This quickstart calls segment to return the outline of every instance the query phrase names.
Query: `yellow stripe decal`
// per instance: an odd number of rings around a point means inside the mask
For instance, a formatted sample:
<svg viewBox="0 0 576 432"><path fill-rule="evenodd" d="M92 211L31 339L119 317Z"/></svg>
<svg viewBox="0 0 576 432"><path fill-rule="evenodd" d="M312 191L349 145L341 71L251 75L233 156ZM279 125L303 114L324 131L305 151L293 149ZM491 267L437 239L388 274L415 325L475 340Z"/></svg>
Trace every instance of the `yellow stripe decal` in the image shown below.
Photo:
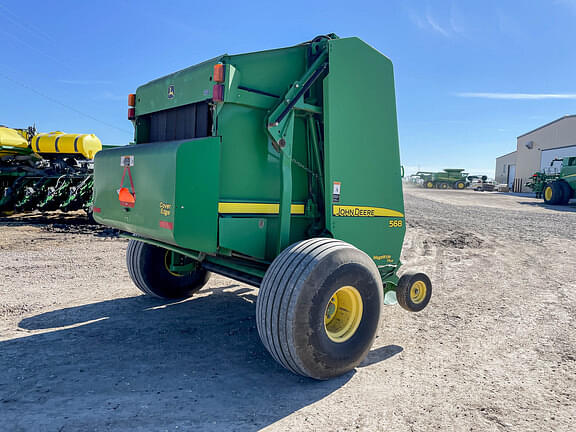
<svg viewBox="0 0 576 432"><path fill-rule="evenodd" d="M565 178L569 177L576 176L576 174L572 174L570 175L563 176L560 178Z"/></svg>
<svg viewBox="0 0 576 432"><path fill-rule="evenodd" d="M394 210L382 208L375 207L357 206L349 206L333 205L333 216L354 217L398 217L403 218L404 214L400 212Z"/></svg>
<svg viewBox="0 0 576 432"><path fill-rule="evenodd" d="M218 206L218 212L221 214L278 214L280 205L279 204L265 203L245 203L220 202ZM305 206L302 204L291 204L291 214L304 214L305 210Z"/></svg>

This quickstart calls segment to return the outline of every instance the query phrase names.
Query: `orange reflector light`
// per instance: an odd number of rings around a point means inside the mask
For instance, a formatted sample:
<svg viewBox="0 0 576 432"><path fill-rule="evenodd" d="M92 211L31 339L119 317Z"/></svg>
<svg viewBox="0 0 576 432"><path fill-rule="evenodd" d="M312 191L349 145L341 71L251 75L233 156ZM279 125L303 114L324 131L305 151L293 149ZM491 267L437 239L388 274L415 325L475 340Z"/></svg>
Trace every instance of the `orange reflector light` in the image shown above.
<svg viewBox="0 0 576 432"><path fill-rule="evenodd" d="M133 208L135 204L135 196L130 192L128 188L122 187L119 192L119 200L121 205L125 207L129 207Z"/></svg>
<svg viewBox="0 0 576 432"><path fill-rule="evenodd" d="M215 84L213 88L213 101L216 102L222 102L224 101L223 97L224 91L224 86L219 84Z"/></svg>
<svg viewBox="0 0 576 432"><path fill-rule="evenodd" d="M135 106L135 94L129 94L128 97L128 106L133 107Z"/></svg>
<svg viewBox="0 0 576 432"><path fill-rule="evenodd" d="M220 83L224 82L224 72L225 68L224 64L219 63L214 66L213 80L218 83Z"/></svg>
<svg viewBox="0 0 576 432"><path fill-rule="evenodd" d="M135 118L135 109L136 108L132 107L128 109L128 119L130 120L134 120Z"/></svg>

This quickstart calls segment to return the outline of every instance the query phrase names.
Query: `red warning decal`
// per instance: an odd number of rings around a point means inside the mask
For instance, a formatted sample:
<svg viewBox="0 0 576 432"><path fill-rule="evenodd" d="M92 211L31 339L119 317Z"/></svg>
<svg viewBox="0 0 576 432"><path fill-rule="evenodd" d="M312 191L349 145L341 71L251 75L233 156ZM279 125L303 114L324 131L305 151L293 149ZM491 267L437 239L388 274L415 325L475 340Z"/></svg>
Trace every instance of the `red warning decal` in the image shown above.
<svg viewBox="0 0 576 432"><path fill-rule="evenodd" d="M121 181L119 192L119 197L120 205L127 207L134 208L135 204L135 192L134 185L130 169L130 166L133 166L133 156L128 157L123 157L124 163L124 169ZM128 173L130 184L130 189L123 187L126 173Z"/></svg>
<svg viewBox="0 0 576 432"><path fill-rule="evenodd" d="M173 230L173 223L171 222L163 221L159 221L159 226L166 229Z"/></svg>

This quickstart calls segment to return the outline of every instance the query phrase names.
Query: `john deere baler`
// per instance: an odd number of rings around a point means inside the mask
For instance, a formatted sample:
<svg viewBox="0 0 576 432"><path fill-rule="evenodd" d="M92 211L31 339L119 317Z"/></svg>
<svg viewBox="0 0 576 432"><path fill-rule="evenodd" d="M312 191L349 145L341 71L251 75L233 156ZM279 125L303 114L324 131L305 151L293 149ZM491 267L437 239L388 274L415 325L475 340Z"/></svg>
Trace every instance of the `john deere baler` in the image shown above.
<svg viewBox="0 0 576 432"><path fill-rule="evenodd" d="M258 330L264 345L276 360L295 373L323 380L350 371L367 355L378 329L382 304L399 302L406 310L422 311L431 297L431 282L423 273L397 275L405 229L392 65L389 59L359 39L327 35L293 47L238 55L223 55L143 85L129 99L129 117L135 126L135 145L99 153L95 160L95 192L94 215L98 222L124 230L131 239L127 252L128 271L136 285L145 293L164 298L185 298L202 288L212 271L260 287L256 309Z"/></svg>

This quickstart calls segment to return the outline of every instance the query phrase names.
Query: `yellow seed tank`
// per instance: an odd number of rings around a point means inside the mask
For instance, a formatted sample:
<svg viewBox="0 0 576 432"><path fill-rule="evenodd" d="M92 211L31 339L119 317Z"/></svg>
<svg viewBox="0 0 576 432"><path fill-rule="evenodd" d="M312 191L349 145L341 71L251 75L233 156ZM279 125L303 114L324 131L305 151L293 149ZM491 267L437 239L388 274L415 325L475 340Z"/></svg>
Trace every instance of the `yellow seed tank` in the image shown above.
<svg viewBox="0 0 576 432"><path fill-rule="evenodd" d="M42 154L80 154L89 159L93 159L95 154L102 149L102 145L100 139L93 134L68 134L57 131L56 132L42 133L35 136L32 141L32 150L37 153Z"/></svg>
<svg viewBox="0 0 576 432"><path fill-rule="evenodd" d="M28 148L28 142L26 138L20 133L17 130L1 126L0 127L0 146L7 146L19 148Z"/></svg>

